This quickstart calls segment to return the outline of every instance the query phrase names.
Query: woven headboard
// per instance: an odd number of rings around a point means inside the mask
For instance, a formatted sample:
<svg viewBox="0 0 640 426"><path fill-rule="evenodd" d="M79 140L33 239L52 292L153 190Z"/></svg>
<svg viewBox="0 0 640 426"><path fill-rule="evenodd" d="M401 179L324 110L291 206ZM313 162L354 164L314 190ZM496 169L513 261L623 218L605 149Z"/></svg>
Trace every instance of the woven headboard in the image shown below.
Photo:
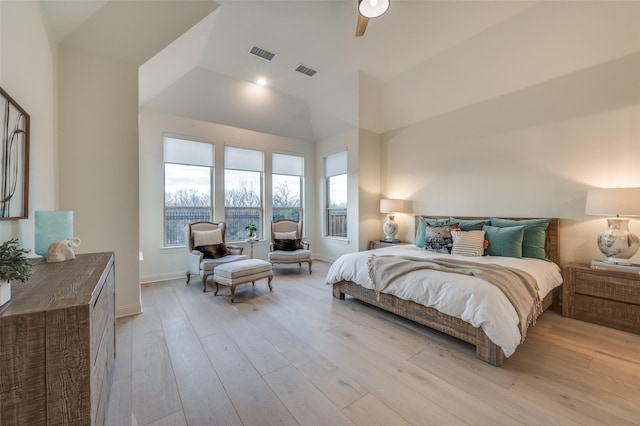
<svg viewBox="0 0 640 426"><path fill-rule="evenodd" d="M559 218L551 218L549 225L546 230L545 252L547 258L558 265L560 265L559 244ZM418 227L419 216L427 218L441 219L450 217L448 216L429 216L419 215L415 217L415 229L419 228ZM462 220L476 220L489 219L486 217L478 217L456 216L455 217ZM500 217L500 218L512 220L519 220L536 219L534 218L522 218Z"/></svg>

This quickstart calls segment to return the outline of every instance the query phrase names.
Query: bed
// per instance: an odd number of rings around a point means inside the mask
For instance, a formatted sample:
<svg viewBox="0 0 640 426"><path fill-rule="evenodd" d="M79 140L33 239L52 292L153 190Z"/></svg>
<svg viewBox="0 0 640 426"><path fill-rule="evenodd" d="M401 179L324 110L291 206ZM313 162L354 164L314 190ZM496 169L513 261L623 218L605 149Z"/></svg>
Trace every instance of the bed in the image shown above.
<svg viewBox="0 0 640 426"><path fill-rule="evenodd" d="M538 258L520 258L505 256L484 256L471 258L454 254L435 253L413 245L399 245L343 255L333 263L327 275L326 284L332 285L334 298L344 300L347 295L467 342L476 346L476 356L481 360L496 366L502 365L506 357L511 356L526 335L526 327L522 328L521 318L503 292L480 278L435 270L415 270L395 279L390 284L383 283L382 290L374 283L369 268L372 259L381 257L390 259L403 258L443 261L465 262L472 261L477 265L501 265L511 270L524 271L536 281L538 314L558 302L562 276L559 266L559 252L558 248L559 220L552 217L543 233L543 253L546 260ZM472 217L457 217L461 221L491 220L487 218ZM504 218L503 221L532 221L532 218ZM416 216L416 230L421 219ZM446 219L432 216L428 219Z"/></svg>

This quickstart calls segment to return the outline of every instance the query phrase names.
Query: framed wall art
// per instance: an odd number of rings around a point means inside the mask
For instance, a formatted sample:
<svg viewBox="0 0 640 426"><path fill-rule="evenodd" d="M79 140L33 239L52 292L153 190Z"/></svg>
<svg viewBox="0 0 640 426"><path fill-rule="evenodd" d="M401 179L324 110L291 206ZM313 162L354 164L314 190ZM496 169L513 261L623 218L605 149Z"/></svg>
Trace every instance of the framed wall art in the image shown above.
<svg viewBox="0 0 640 426"><path fill-rule="evenodd" d="M0 220L28 218L29 158L30 115L0 87L0 101L1 107L0 114L2 125L2 136L0 150Z"/></svg>

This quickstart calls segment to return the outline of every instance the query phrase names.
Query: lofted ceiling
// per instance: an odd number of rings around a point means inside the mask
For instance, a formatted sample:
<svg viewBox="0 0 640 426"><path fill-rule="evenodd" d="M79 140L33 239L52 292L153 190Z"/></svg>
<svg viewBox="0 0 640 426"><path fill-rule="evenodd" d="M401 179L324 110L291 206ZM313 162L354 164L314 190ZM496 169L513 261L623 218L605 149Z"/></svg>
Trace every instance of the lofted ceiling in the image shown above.
<svg viewBox="0 0 640 426"><path fill-rule="evenodd" d="M51 32L62 45L92 51L140 66L139 105L172 114L309 141L320 139L315 108L326 94L356 84L356 111L379 111L384 109L369 103L384 103L387 110L379 120L375 114L367 120L346 120L380 134L449 110L565 74L610 58L637 50L632 21L640 13L636 2L615 2L607 25L600 25L604 2L392 0L388 13L370 21L364 36L356 38L357 0L294 0L284 1L204 0L38 0ZM247 53L253 44L277 54L270 62ZM317 71L313 78L293 71L300 63ZM253 83L259 76L267 79L267 88L259 87ZM534 65L545 61L545 68L539 71ZM484 68L474 74L473 67L477 65Z"/></svg>
<svg viewBox="0 0 640 426"><path fill-rule="evenodd" d="M56 39L65 46L92 51L126 61L140 66L140 104L168 113L306 140L315 140L309 105L314 98L361 73L382 84L401 77L407 71L529 7L532 2L392 0L390 10L380 18L370 20L364 37L354 37L357 18L356 0L314 1L264 1L116 0L39 0L43 15ZM253 44L277 55L269 62L248 53ZM266 78L268 86L261 95L251 94L253 84L258 77ZM312 77L293 71L300 64L316 70L317 74ZM388 130L379 122L374 131L381 132Z"/></svg>
<svg viewBox="0 0 640 426"><path fill-rule="evenodd" d="M213 1L166 0L39 0L43 15L56 39L65 46L92 51L126 61L140 66L140 104L173 114L307 140L315 139L310 112L312 99L361 73L380 84L399 78L407 71L529 7L532 2L392 0L390 10L380 18L370 20L364 37L354 37L357 18L356 0L315 1L250 1L232 0ZM273 52L277 55L269 62L248 53L252 44ZM266 79L268 85L261 95L251 94L253 82L260 76ZM293 71L300 63L315 70L317 74L311 77ZM386 130L380 121L373 131L382 132Z"/></svg>

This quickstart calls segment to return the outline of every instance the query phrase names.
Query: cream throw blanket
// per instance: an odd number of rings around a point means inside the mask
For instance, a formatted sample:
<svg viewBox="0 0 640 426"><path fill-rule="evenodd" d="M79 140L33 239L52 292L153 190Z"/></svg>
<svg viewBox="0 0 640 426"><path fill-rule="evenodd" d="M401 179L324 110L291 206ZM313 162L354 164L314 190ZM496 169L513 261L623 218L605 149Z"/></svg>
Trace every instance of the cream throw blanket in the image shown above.
<svg viewBox="0 0 640 426"><path fill-rule="evenodd" d="M440 258L434 259L427 259L408 256L384 256L370 255L367 262L369 275L377 295L387 287L391 282L399 277L416 270L429 269L458 274L472 275L498 287L505 295L514 307L519 318L519 328L521 336L521 343L523 342L529 325L534 324L538 315L542 312L542 307L537 282L530 274L514 268L510 268L495 264L483 264L461 260Z"/></svg>

